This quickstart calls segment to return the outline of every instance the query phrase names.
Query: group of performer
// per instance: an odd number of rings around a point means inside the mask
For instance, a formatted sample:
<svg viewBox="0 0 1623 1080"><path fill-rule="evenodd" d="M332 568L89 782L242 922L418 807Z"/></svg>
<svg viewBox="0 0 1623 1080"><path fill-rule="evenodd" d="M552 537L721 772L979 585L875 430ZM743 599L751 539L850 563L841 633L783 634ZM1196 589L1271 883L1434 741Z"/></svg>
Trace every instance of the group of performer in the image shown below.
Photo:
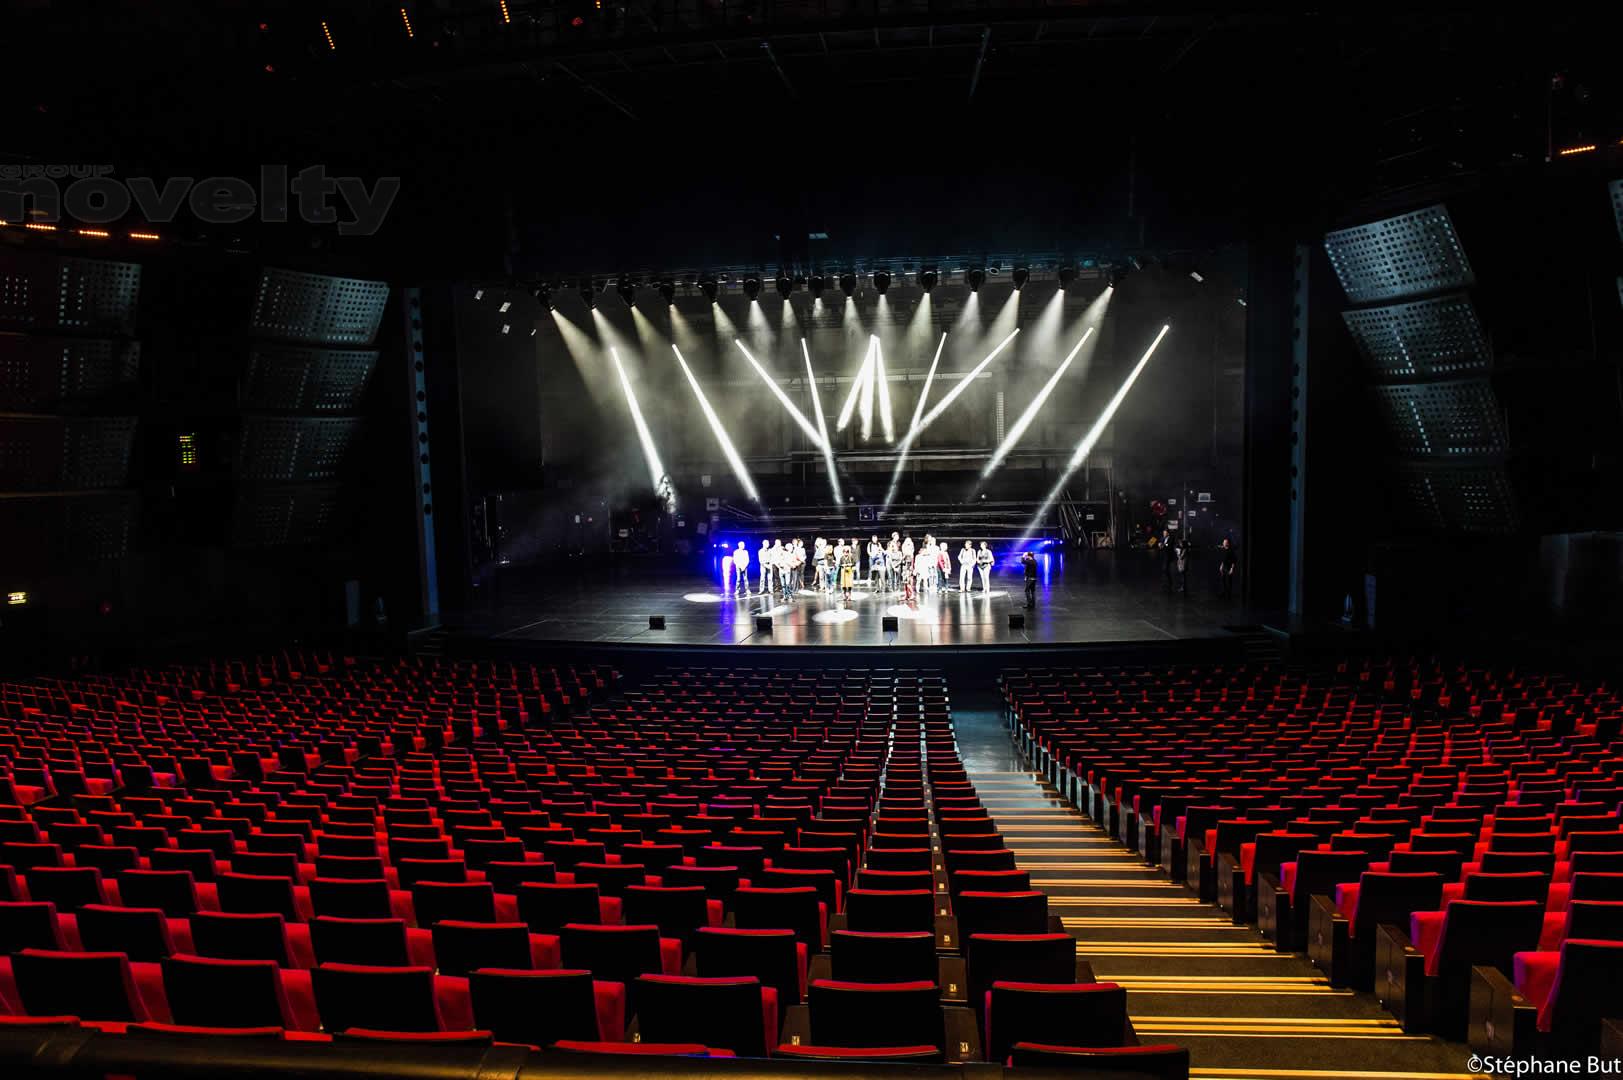
<svg viewBox="0 0 1623 1080"><path fill-rule="evenodd" d="M951 568L955 558L958 566L958 591L971 593L977 571L983 593L990 592L990 574L996 559L985 541L977 547L967 539L954 556L949 544L928 535L917 545L912 537L893 532L887 544L874 534L865 546L854 538L827 540L819 536L808 550L801 539L763 540L754 555L743 540L722 559L724 590L734 595L780 595L787 598L808 587L808 578L816 591L850 600L859 579L872 591L901 594L910 603L923 594L951 591ZM756 591L751 589L753 563Z"/></svg>

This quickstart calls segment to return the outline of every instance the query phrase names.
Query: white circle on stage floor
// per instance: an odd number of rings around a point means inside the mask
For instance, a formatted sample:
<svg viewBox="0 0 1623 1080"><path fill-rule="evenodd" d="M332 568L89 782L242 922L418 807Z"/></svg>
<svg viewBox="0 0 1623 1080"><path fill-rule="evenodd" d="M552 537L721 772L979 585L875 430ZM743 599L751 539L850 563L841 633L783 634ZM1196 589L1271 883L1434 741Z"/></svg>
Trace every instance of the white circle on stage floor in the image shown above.
<svg viewBox="0 0 1623 1080"><path fill-rule="evenodd" d="M686 601L696 603L720 603L726 598L718 594L706 593L688 593L683 596Z"/></svg>
<svg viewBox="0 0 1623 1080"><path fill-rule="evenodd" d="M988 592L979 590L975 590L973 596L977 598L988 598L1008 595L1008 590L995 590Z"/></svg>
<svg viewBox="0 0 1623 1080"><path fill-rule="evenodd" d="M772 608L759 612L756 614L773 615L779 615L788 613L793 610L792 606L784 604L780 604Z"/></svg>
<svg viewBox="0 0 1623 1080"><path fill-rule="evenodd" d="M796 595L808 597L815 597L821 595L818 591L815 590L802 588L802 589L797 590Z"/></svg>
<svg viewBox="0 0 1623 1080"><path fill-rule="evenodd" d="M905 604L897 604L886 608L884 613L902 619L915 620L926 617L929 613Z"/></svg>
<svg viewBox="0 0 1623 1080"><path fill-rule="evenodd" d="M830 609L816 613L812 617L812 621L819 623L826 623L830 624L848 622L856 619L860 616L856 611L849 609Z"/></svg>

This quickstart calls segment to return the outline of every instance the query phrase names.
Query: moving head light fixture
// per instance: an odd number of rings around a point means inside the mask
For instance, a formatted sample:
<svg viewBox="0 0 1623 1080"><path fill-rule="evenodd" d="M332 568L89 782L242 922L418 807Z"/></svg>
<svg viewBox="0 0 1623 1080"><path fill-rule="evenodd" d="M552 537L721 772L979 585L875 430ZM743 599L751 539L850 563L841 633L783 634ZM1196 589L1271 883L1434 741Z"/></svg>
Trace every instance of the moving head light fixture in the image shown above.
<svg viewBox="0 0 1623 1080"><path fill-rule="evenodd" d="M1020 266L1013 269L1012 276L1013 285L1016 290L1022 290L1029 279L1030 272L1028 267Z"/></svg>
<svg viewBox="0 0 1623 1080"><path fill-rule="evenodd" d="M872 275L872 279L873 285L877 293L882 296L887 293L891 283L891 274L887 271L875 271Z"/></svg>
<svg viewBox="0 0 1623 1080"><path fill-rule="evenodd" d="M840 275L839 280L839 286L847 298L851 298L856 290L857 283L857 279L854 273L847 272Z"/></svg>
<svg viewBox="0 0 1623 1080"><path fill-rule="evenodd" d="M776 279L775 283L777 290L785 300L789 299L795 286L795 281L785 273L780 271Z"/></svg>
<svg viewBox="0 0 1623 1080"><path fill-rule="evenodd" d="M761 288L761 279L757 276L749 276L743 279L743 291L747 299L752 302L757 301Z"/></svg>
<svg viewBox="0 0 1623 1080"><path fill-rule="evenodd" d="M579 286L579 293L588 310L595 309L597 292L601 289L597 283L589 279L581 279Z"/></svg>
<svg viewBox="0 0 1623 1080"><path fill-rule="evenodd" d="M826 284L824 276L820 273L813 273L807 280L807 287L810 294L814 300L820 299L821 294L824 289Z"/></svg>
<svg viewBox="0 0 1623 1080"><path fill-rule="evenodd" d="M667 278L660 281L657 290L668 306L674 306L675 284L673 280Z"/></svg>
<svg viewBox="0 0 1623 1080"><path fill-rule="evenodd" d="M716 303L718 292L718 283L714 275L704 274L699 277L697 284L701 292L712 304Z"/></svg>
<svg viewBox="0 0 1623 1080"><path fill-rule="evenodd" d="M622 273L617 282L616 291L628 308L635 306L636 281Z"/></svg>
<svg viewBox="0 0 1623 1080"><path fill-rule="evenodd" d="M918 283L921 290L926 294L930 294L938 283L938 271L933 269L919 271L918 279Z"/></svg>
<svg viewBox="0 0 1623 1080"><path fill-rule="evenodd" d="M972 292L978 293L985 282L986 276L986 270L983 268L974 268L967 271L965 278L966 283Z"/></svg>
<svg viewBox="0 0 1623 1080"><path fill-rule="evenodd" d="M549 283L541 283L531 288L531 294L546 310L551 311L554 307L551 297L551 287Z"/></svg>

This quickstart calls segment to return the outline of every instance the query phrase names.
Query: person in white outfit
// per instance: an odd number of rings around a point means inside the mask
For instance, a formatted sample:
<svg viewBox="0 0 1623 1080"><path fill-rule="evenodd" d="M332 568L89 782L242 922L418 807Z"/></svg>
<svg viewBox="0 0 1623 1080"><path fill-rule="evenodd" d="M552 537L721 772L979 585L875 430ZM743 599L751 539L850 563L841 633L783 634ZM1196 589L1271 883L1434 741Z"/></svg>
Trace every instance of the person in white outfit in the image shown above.
<svg viewBox="0 0 1623 1080"><path fill-rule="evenodd" d="M736 574L733 589L734 595L740 594L749 595L749 570L751 555L744 541L740 541L732 555L732 561Z"/></svg>
<svg viewBox="0 0 1623 1080"><path fill-rule="evenodd" d="M973 572L976 562L976 556L972 542L966 540L958 556L959 568L959 589L963 594L971 591L973 584Z"/></svg>
<svg viewBox="0 0 1623 1080"><path fill-rule="evenodd" d="M930 585L934 578L936 573L934 556L927 546L919 549L914 558L913 569L913 575L916 594L923 594Z"/></svg>
<svg viewBox="0 0 1623 1080"><path fill-rule="evenodd" d="M976 555L976 564L978 569L983 592L989 593L989 587L990 575L994 560L993 555L987 543L983 541Z"/></svg>
<svg viewBox="0 0 1623 1080"><path fill-rule="evenodd" d="M721 558L721 569L723 577L723 594L727 595L731 593L735 586L734 572L735 566L735 561L731 552L727 552Z"/></svg>
<svg viewBox="0 0 1623 1080"><path fill-rule="evenodd" d="M768 590L771 572L770 563L771 550L769 540L762 539L760 550L756 554L758 578L758 592L764 593Z"/></svg>

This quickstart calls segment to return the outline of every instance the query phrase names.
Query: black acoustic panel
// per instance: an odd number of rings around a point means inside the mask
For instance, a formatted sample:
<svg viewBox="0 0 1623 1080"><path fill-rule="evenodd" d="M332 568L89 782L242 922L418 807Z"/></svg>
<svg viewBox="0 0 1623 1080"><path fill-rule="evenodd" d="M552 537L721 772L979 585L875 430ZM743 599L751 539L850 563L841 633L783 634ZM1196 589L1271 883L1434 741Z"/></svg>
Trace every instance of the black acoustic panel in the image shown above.
<svg viewBox="0 0 1623 1080"><path fill-rule="evenodd" d="M385 282L343 278L266 268L261 274L250 320L250 332L256 337L334 346L366 346L374 342L390 289Z"/></svg>
<svg viewBox="0 0 1623 1080"><path fill-rule="evenodd" d="M1350 303L1362 304L1416 296L1445 289L1459 289L1473 285L1475 277L1446 208L1440 204L1386 219L1330 233L1325 236L1326 251Z"/></svg>
<svg viewBox="0 0 1623 1080"><path fill-rule="evenodd" d="M1491 383L1486 378L1439 383L1393 385L1373 388L1376 404L1396 448L1402 454L1453 458L1504 454L1509 448L1503 410Z"/></svg>
<svg viewBox="0 0 1623 1080"><path fill-rule="evenodd" d="M317 483L254 485L239 490L234 509L232 534L234 545L240 548L301 547L321 544L331 539L341 515L342 501L342 485Z"/></svg>
<svg viewBox="0 0 1623 1080"><path fill-rule="evenodd" d="M1389 489L1393 492L1401 524L1412 531L1484 534L1502 534L1514 532L1518 526L1519 516L1516 496L1507 469L1502 465L1462 466L1451 463L1395 463L1391 468Z"/></svg>
<svg viewBox="0 0 1623 1080"><path fill-rule="evenodd" d="M135 392L139 374L140 346L138 342L107 339L87 339L0 333L0 411L49 411L58 405L121 398Z"/></svg>
<svg viewBox="0 0 1623 1080"><path fill-rule="evenodd" d="M70 491L122 487L127 481L137 422L135 417L16 417L0 420L0 492Z"/></svg>
<svg viewBox="0 0 1623 1080"><path fill-rule="evenodd" d="M376 350L325 349L313 347L257 343L251 346L242 384L240 404L243 409L316 413L344 413L357 411L379 354Z"/></svg>
<svg viewBox="0 0 1623 1080"><path fill-rule="evenodd" d="M1455 293L1433 299L1345 311L1342 316L1361 353L1377 380L1450 377L1489 371L1492 367L1492 346L1467 293Z"/></svg>
<svg viewBox="0 0 1623 1080"><path fill-rule="evenodd" d="M129 334L134 332L142 268L138 264L55 256L21 251L0 252L0 329L40 330L67 329Z"/></svg>
<svg viewBox="0 0 1623 1080"><path fill-rule="evenodd" d="M241 480L254 482L302 483L336 479L361 425L358 419L333 419L252 417L244 420L239 443L238 474Z"/></svg>
<svg viewBox="0 0 1623 1080"><path fill-rule="evenodd" d="M27 574L41 572L60 566L80 566L88 562L118 559L128 552L140 502L133 491L84 495L16 497L0 498L0 536L5 536L6 570Z"/></svg>

